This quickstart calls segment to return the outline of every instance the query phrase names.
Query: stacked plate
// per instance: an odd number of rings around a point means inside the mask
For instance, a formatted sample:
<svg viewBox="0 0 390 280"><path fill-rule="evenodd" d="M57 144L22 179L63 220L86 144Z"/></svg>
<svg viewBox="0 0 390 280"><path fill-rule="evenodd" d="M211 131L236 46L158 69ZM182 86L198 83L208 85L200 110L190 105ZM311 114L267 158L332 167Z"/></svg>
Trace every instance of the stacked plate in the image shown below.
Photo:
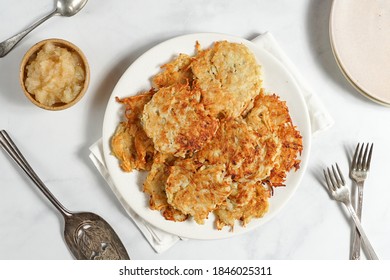
<svg viewBox="0 0 390 280"><path fill-rule="evenodd" d="M333 3L330 18L330 36L333 52L337 62L341 70L349 82L363 95L376 102L383 105L390 106L390 1L386 0L334 0Z"/></svg>

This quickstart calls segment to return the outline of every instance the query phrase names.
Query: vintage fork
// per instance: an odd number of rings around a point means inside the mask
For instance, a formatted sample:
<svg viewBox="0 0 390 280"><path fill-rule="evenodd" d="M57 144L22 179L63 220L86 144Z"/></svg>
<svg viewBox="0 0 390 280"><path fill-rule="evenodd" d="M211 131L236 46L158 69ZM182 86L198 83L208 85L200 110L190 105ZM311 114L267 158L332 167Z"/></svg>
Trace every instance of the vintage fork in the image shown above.
<svg viewBox="0 0 390 280"><path fill-rule="evenodd" d="M348 189L345 185L345 181L343 176L337 164L336 163L336 168L332 165L332 171L328 168L324 172L326 183L330 193L334 199L342 203L346 206L350 213L352 218L355 223L356 227L358 230L362 239L363 243L367 250L368 258L377 260L378 258L362 227L361 223L354 210L351 203L350 197L350 193Z"/></svg>
<svg viewBox="0 0 390 280"><path fill-rule="evenodd" d="M367 143L364 149L364 144L362 144L360 148L360 143L358 143L353 158L351 166L351 170L350 174L352 179L355 181L358 188L358 197L357 206L355 207L357 215L360 221L362 217L363 191L364 183L367 177L369 172L371 159L373 148L373 144L370 145ZM353 235L353 243L352 248L351 259L355 260L359 260L360 258L361 239L356 228L355 227Z"/></svg>

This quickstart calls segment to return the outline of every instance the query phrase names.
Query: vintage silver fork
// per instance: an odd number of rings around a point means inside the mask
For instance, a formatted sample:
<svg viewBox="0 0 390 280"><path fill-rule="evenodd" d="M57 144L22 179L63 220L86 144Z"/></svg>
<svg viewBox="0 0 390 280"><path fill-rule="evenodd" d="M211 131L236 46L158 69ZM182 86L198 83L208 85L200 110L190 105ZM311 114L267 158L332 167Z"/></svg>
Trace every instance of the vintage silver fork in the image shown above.
<svg viewBox="0 0 390 280"><path fill-rule="evenodd" d="M345 181L343 176L337 164L336 163L336 168L332 165L332 171L328 168L324 172L325 180L330 193L334 199L338 201L343 203L348 209L355 224L359 232L364 245L367 251L368 257L369 259L373 259L377 260L378 258L375 252L364 231L359 219L356 214L352 206L350 198L350 193L348 189L345 185Z"/></svg>
<svg viewBox="0 0 390 280"><path fill-rule="evenodd" d="M358 143L353 158L351 166L351 173L350 171L351 178L355 181L358 188L358 199L356 208L356 213L360 221L362 217L363 191L364 183L368 175L369 171L373 148L373 144L370 145L367 143L364 149L364 142L360 147L360 143ZM355 227L353 234L353 243L352 248L351 259L355 260L359 260L360 258L361 239L356 228Z"/></svg>

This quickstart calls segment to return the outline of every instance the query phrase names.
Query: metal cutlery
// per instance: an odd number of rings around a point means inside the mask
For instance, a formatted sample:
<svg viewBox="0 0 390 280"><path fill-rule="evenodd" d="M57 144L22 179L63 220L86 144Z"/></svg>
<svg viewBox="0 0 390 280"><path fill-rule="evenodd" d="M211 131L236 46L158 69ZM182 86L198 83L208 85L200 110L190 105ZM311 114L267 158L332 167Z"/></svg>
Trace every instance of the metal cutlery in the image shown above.
<svg viewBox="0 0 390 280"><path fill-rule="evenodd" d="M335 200L340 202L344 204L349 211L358 231L359 231L361 237L364 245L367 250L368 256L369 259L373 259L377 260L378 258L373 248L366 235L358 217L352 206L350 198L350 194L349 190L345 185L345 181L343 176L337 164L336 163L336 168L332 165L331 170L328 168L323 171L326 183L329 191L331 195Z"/></svg>
<svg viewBox="0 0 390 280"><path fill-rule="evenodd" d="M352 160L350 176L355 181L358 188L358 199L356 207L356 213L360 221L362 216L363 192L364 183L369 173L372 154L373 148L373 144L369 145L368 142L366 145L358 143ZM351 255L351 259L356 260L360 260L361 239L359 234L356 228L354 228L353 239L352 251Z"/></svg>
<svg viewBox="0 0 390 280"><path fill-rule="evenodd" d="M47 188L34 171L6 132L2 129L0 132L0 145L28 176L55 207L59 211L63 217L65 222L64 231L64 238L69 249L76 259L87 260L107 259L124 260L130 259L123 244L111 226L102 218L94 213L86 212L71 212L64 207L53 195Z"/></svg>
<svg viewBox="0 0 390 280"><path fill-rule="evenodd" d="M56 15L69 17L74 15L80 11L84 7L88 0L56 0L56 9L41 19L34 23L29 27L23 31L0 43L0 57L3 57L11 51L18 42L22 40L25 36L38 26L53 16Z"/></svg>

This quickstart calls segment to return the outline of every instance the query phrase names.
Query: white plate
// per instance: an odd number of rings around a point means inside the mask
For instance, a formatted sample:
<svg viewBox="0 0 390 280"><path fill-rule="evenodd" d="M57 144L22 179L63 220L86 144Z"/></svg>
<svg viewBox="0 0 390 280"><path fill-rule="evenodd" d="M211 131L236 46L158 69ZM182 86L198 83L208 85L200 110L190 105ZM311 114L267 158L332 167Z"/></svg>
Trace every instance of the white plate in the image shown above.
<svg viewBox="0 0 390 280"><path fill-rule="evenodd" d="M390 105L390 85L389 81L390 77L390 1L386 0L334 0L332 7L330 18L330 36L333 51L339 66L349 82L361 92L365 96L381 104Z"/></svg>
<svg viewBox="0 0 390 280"><path fill-rule="evenodd" d="M231 237L248 231L265 223L274 217L277 212L281 210L298 187L307 165L311 138L310 123L305 102L293 78L281 64L272 56L249 41L236 37L220 34L202 33L178 37L164 42L152 48L136 60L126 71L120 79L114 89L106 109L103 127L103 148L106 165L116 187L123 200L140 216L149 223L163 230L183 237L197 239L214 239ZM198 225L192 220L184 222L173 222L165 220L159 212L150 210L148 206L149 198L142 191L142 184L145 178L145 173L136 172L128 173L122 172L115 157L110 154L110 139L122 117L123 108L115 101L115 97L124 97L136 94L141 91L147 90L151 87L150 78L160 71L160 66L167 62L180 53L193 54L196 40L205 48L210 46L214 41L227 40L231 42L241 42L250 48L262 66L264 85L267 91L275 92L284 100L286 100L294 123L302 133L304 146L304 150L301 157L302 161L301 168L296 172L291 172L288 176L286 183L287 187L277 189L274 196L270 200L270 210L262 219L253 219L245 229L237 224L232 233L227 227L223 230L219 231L214 228L215 217L212 213L204 225Z"/></svg>

